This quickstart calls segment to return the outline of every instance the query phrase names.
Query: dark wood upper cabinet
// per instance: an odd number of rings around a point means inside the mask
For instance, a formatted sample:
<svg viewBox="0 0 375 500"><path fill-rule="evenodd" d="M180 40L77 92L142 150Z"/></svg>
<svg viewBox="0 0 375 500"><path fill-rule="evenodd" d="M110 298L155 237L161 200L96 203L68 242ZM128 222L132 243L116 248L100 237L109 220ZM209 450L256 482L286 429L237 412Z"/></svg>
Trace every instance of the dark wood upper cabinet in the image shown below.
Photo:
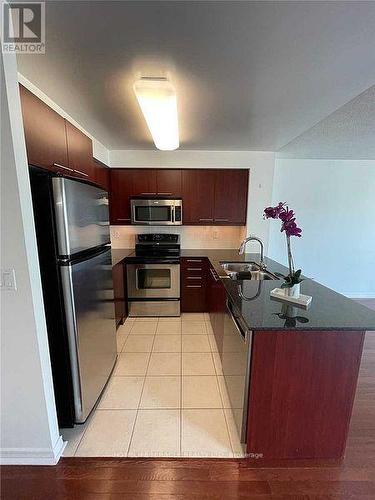
<svg viewBox="0 0 375 500"><path fill-rule="evenodd" d="M248 191L248 185L249 171L245 169L221 169L215 171L215 188L214 211L214 220L215 224L246 224L247 201Z"/></svg>
<svg viewBox="0 0 375 500"><path fill-rule="evenodd" d="M68 154L68 166L73 170L75 175L80 178L95 181L95 167L93 162L92 149L92 142L90 138L65 119L66 125L66 131Z"/></svg>
<svg viewBox="0 0 375 500"><path fill-rule="evenodd" d="M65 119L57 113L23 86L19 85L25 136L28 159L28 163L54 171L68 169L68 159L66 135ZM66 170L67 174L70 171Z"/></svg>
<svg viewBox="0 0 375 500"><path fill-rule="evenodd" d="M157 175L155 169L134 169L133 184L133 196L156 196L157 192Z"/></svg>
<svg viewBox="0 0 375 500"><path fill-rule="evenodd" d="M214 217L213 211L214 205L214 192L215 170L194 169L182 170L182 186L183 208L183 224L193 224L212 225Z"/></svg>
<svg viewBox="0 0 375 500"><path fill-rule="evenodd" d="M130 198L134 196L152 197L157 196L164 197L183 197L183 224L190 225L241 225L246 224L246 217L249 170L231 169L227 170L209 169L111 169L110 173L111 181L111 199L110 197L111 224L130 224Z"/></svg>
<svg viewBox="0 0 375 500"><path fill-rule="evenodd" d="M95 179L95 183L107 191L111 190L110 189L110 168L105 165L101 162L99 160L93 159L93 164Z"/></svg>
<svg viewBox="0 0 375 500"><path fill-rule="evenodd" d="M22 85L19 85L26 145L29 164L44 168L60 174L87 180L91 182L96 182L96 168L93 162L91 139L56 112Z"/></svg>
<svg viewBox="0 0 375 500"><path fill-rule="evenodd" d="M179 169L157 169L156 174L156 178L157 184L156 184L158 196L177 197L182 197L182 171Z"/></svg>
<svg viewBox="0 0 375 500"><path fill-rule="evenodd" d="M130 204L130 197L133 196L134 188L133 190L134 170L132 169L110 169L110 220L111 224L125 225L130 224L131 219Z"/></svg>

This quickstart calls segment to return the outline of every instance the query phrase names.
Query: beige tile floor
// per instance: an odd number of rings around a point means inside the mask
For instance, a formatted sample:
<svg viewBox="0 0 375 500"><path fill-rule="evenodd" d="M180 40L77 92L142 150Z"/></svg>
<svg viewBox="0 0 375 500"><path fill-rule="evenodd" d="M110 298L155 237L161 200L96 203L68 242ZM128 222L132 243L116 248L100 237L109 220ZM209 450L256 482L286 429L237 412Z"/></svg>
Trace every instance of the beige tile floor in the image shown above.
<svg viewBox="0 0 375 500"><path fill-rule="evenodd" d="M63 456L194 457L242 457L243 453L234 422L235 415L230 410L216 345L208 315L203 314L184 314L179 318L129 318L117 331L118 355L117 365L96 409L85 424L77 426L73 429L61 429L64 438L68 443Z"/></svg>

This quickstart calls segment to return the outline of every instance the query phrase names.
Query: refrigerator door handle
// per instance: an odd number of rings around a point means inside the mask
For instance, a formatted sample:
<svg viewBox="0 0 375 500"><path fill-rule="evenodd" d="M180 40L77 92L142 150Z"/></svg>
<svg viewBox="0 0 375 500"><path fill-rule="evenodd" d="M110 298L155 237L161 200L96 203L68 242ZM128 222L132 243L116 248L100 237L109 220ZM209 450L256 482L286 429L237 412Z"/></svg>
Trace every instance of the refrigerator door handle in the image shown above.
<svg viewBox="0 0 375 500"><path fill-rule="evenodd" d="M63 294L65 306L66 322L68 334L69 351L70 353L73 388L75 413L76 417L82 415L83 411L82 402L82 390L78 355L79 349L79 344L77 334L77 325L74 304L74 295L72 283L71 268L70 264L64 266L60 266L61 273Z"/></svg>

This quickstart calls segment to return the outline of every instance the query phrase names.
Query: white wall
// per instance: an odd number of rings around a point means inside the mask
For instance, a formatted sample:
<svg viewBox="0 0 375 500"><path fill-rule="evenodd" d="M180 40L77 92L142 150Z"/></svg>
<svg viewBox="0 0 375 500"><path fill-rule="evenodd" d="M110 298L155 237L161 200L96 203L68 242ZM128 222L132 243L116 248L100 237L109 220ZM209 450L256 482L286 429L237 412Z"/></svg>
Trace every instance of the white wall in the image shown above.
<svg viewBox="0 0 375 500"><path fill-rule="evenodd" d="M110 151L110 167L167 167L196 168L250 168L249 195L247 221L247 233L255 234L261 237L265 244L265 250L268 246L269 223L262 218L263 209L271 203L275 158L275 154L271 152L253 151L189 151L179 150L171 152L165 152L150 150L138 151ZM186 248L193 248L193 246L186 246Z"/></svg>
<svg viewBox="0 0 375 500"><path fill-rule="evenodd" d="M293 238L293 244L296 266L302 268L304 273L331 288L350 297L375 297L375 161L333 160L276 159L273 196L274 205L279 201L287 201L296 213L298 222L303 231L302 238ZM270 244L269 255L282 263L286 263L285 238L280 232L280 227L278 221L272 221L270 228Z"/></svg>
<svg viewBox="0 0 375 500"><path fill-rule="evenodd" d="M56 415L40 277L26 155L18 90L17 73L15 55L1 55L1 255L1 269L15 269L17 286L17 291L1 290L1 439L0 462L10 464L53 464L58 460L63 448L63 443L59 433Z"/></svg>
<svg viewBox="0 0 375 500"><path fill-rule="evenodd" d="M93 156L100 161L109 166L109 151L98 139L94 137L81 126L74 118L69 115L58 105L31 82L22 75L23 74L18 73L18 78L20 83L59 114L69 121L79 129L85 134L92 139L93 149Z"/></svg>

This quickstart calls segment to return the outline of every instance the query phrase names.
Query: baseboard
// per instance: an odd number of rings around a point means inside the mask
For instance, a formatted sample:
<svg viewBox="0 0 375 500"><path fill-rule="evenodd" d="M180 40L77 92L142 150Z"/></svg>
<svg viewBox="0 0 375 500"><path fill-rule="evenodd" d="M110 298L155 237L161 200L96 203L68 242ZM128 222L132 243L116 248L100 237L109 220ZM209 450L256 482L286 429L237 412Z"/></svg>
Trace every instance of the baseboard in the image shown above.
<svg viewBox="0 0 375 500"><path fill-rule="evenodd" d="M67 443L63 441L60 435L52 450L45 448L0 448L0 465L56 465L60 458Z"/></svg>

